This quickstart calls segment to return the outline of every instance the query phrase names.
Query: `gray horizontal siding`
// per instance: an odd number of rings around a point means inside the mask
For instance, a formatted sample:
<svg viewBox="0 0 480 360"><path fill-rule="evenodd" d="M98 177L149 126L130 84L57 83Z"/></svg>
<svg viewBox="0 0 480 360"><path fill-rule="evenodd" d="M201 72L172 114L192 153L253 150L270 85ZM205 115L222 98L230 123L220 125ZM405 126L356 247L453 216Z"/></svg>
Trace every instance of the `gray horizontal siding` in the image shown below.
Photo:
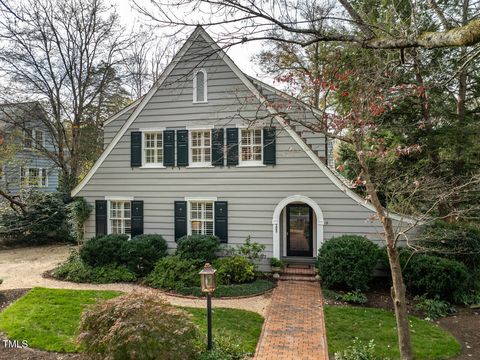
<svg viewBox="0 0 480 360"><path fill-rule="evenodd" d="M277 125L277 164L273 166L249 168L235 167L217 167L205 169L172 168L162 169L142 169L130 167L130 132L137 129L153 127L182 128L196 124L213 124L220 127L229 127L245 123L237 114L248 117L267 114L236 76L216 54L203 63L208 73L208 104L192 104L192 81L194 61L180 62L167 80L167 85L160 88L141 112L135 121L87 184L78 195L84 197L91 203L106 196L131 196L144 202L144 224L146 233L160 233L168 240L170 248L174 248L174 201L188 197L215 196L220 200L229 201L229 244L242 244L247 236L251 236L252 240L266 245L266 256L272 256L272 218L275 207L283 199L292 195L305 195L318 203L324 214L325 225L324 229L325 239L344 234L363 234L378 242L383 229L378 222L373 223L368 220L373 213L356 202L335 186L290 136ZM106 143L125 122L129 115L124 115L106 126ZM86 238L93 236L95 230L94 213L86 224ZM196 57L195 51L187 56Z"/></svg>

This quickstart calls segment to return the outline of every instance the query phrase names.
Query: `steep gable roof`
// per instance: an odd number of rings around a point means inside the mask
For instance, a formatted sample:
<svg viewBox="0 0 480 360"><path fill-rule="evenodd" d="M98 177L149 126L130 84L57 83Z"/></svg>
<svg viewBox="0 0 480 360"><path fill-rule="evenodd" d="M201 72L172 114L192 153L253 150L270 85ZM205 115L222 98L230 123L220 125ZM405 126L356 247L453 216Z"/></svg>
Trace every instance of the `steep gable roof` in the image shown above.
<svg viewBox="0 0 480 360"><path fill-rule="evenodd" d="M305 142L285 120L279 115L277 110L274 109L248 76L242 72L226 53L218 45L201 26L198 26L174 57L155 84L143 98L137 103L131 104L129 109L122 110L122 114L131 109L134 108L133 112L117 133L95 164L85 177L70 194L74 196L78 194L88 182L128 129L152 97L164 82L175 67L194 43L196 39L200 36L205 40L215 53L224 61L247 88L258 100L261 104L281 126L295 141L300 147L330 180L343 192L359 204L368 209L375 212L373 205L347 187L320 159L308 146ZM393 219L406 222L414 222L414 220L395 214L390 214Z"/></svg>

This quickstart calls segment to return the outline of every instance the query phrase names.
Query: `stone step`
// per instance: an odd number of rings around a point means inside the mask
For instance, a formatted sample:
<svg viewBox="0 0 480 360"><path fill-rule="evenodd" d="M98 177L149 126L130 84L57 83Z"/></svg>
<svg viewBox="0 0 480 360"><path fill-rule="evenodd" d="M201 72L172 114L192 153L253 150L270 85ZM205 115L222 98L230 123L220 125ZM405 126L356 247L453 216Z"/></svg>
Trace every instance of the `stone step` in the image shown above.
<svg viewBox="0 0 480 360"><path fill-rule="evenodd" d="M320 280L318 279L316 279L315 276L305 276L291 275L287 275L281 274L279 280L282 281L296 281L315 282Z"/></svg>
<svg viewBox="0 0 480 360"><path fill-rule="evenodd" d="M283 269L282 273L288 275L298 275L315 276L315 271L313 268L309 267L294 267L288 266Z"/></svg>

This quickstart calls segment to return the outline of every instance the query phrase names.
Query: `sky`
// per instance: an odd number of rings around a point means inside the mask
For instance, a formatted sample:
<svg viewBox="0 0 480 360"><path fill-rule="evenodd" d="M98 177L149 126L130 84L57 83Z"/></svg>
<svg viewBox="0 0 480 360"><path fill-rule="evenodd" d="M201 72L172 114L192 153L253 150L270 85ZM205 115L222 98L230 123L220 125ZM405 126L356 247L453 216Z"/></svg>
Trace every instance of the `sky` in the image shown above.
<svg viewBox="0 0 480 360"><path fill-rule="evenodd" d="M261 69L252 62L251 58L261 50L262 44L258 41L254 41L243 44L234 45L228 48L227 53L239 68L244 72L249 75L270 83L269 79L266 79L262 73ZM117 10L122 20L127 27L138 26L143 20L142 16L134 9L130 1L131 0L106 0L113 5L117 6ZM215 36L210 31L210 34L215 40ZM163 32L162 28L156 31ZM150 0L143 0L146 3ZM190 30L193 32L193 28ZM142 2L141 0L137 1Z"/></svg>

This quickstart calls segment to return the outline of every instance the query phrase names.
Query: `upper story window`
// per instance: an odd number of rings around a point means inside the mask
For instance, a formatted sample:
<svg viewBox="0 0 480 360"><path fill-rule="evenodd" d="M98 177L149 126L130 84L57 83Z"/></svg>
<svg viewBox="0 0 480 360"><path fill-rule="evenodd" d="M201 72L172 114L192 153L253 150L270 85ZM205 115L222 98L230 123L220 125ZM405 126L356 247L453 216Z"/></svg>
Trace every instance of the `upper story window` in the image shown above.
<svg viewBox="0 0 480 360"><path fill-rule="evenodd" d="M20 172L21 183L27 186L33 186L41 188L48 187L48 173L47 169L43 168L36 168L32 167L28 168L21 167Z"/></svg>
<svg viewBox="0 0 480 360"><path fill-rule="evenodd" d="M200 69L202 70L197 71L193 79L193 102L196 103L207 102L207 73L204 69Z"/></svg>
<svg viewBox="0 0 480 360"><path fill-rule="evenodd" d="M211 130L192 130L190 133L190 162L191 166L211 166Z"/></svg>
<svg viewBox="0 0 480 360"><path fill-rule="evenodd" d="M252 165L263 164L263 150L262 129L240 129L240 159L239 163L246 165Z"/></svg>
<svg viewBox="0 0 480 360"><path fill-rule="evenodd" d="M108 233L115 234L124 234L131 235L131 201L109 201L109 220L110 232Z"/></svg>
<svg viewBox="0 0 480 360"><path fill-rule="evenodd" d="M24 148L27 149L31 149L34 147L38 149L42 149L45 145L45 135L44 131L36 129L26 129L24 132Z"/></svg>
<svg viewBox="0 0 480 360"><path fill-rule="evenodd" d="M163 166L163 132L143 132L143 147L144 157L143 166Z"/></svg>
<svg viewBox="0 0 480 360"><path fill-rule="evenodd" d="M190 204L190 214L189 212L191 234L193 235L197 234L204 235L214 235L214 220L213 201L192 201L188 204Z"/></svg>

